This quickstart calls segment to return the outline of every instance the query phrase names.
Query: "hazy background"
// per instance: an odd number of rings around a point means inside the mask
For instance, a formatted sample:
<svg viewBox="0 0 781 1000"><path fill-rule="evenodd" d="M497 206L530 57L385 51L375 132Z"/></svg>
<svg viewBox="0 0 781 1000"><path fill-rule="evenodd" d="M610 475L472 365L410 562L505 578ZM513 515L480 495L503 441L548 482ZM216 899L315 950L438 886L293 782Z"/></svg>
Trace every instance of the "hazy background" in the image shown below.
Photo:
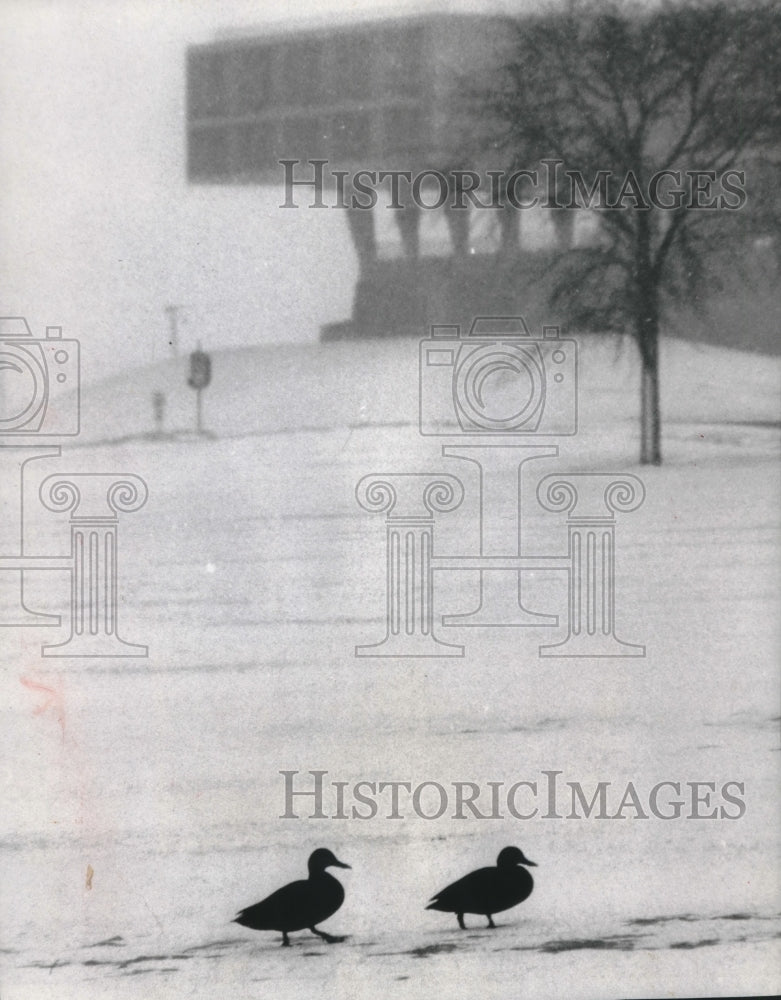
<svg viewBox="0 0 781 1000"><path fill-rule="evenodd" d="M181 305L180 348L188 351L200 337L204 347L315 340L323 323L349 317L356 271L353 247L339 212L279 209L281 188L188 186L185 175L185 52L188 45L214 39L218 32L388 15L405 10L523 10L527 0L498 4L485 0L393 4L331 0L305 3L274 0L235 0L217 5L199 0L160 4L145 0L4 0L0 12L0 168L4 191L0 208L0 315L25 315L37 336L47 324L64 326L64 335L82 339L82 380L90 383L124 367L144 365L170 357L165 304Z"/></svg>
<svg viewBox="0 0 781 1000"><path fill-rule="evenodd" d="M618 635L648 645L644 660L540 661L540 630L462 629L463 661L383 663L356 660L353 649L384 634L385 527L355 504L355 483L373 470L458 469L417 426L417 344L410 338L310 346L323 323L349 316L357 265L340 212L278 209L282 192L254 187L188 186L185 179L185 51L223 31L292 23L332 10L341 18L381 13L380 5L128 0L48 3L6 0L0 6L1 314L24 314L39 337L49 323L82 340L82 379L93 384L82 395L82 433L59 457L30 463L29 498L48 474L127 470L149 483L147 506L121 520L121 636L150 646L147 660L43 659L39 645L64 639L70 598L68 573L27 573L25 594L37 610L64 615L64 628L4 628L0 656L4 677L0 754L9 787L0 816L0 986L4 1000L233 997L388 996L574 997L770 993L777 983L779 914L778 437L779 359L664 338L661 355L665 466L638 470L637 355L605 338L582 338L580 429L535 473L635 471L647 486L643 509L618 519ZM741 822L405 823L280 822L280 770L317 767L338 779L518 780L555 767L581 782L745 781L748 810ZM309 850L322 841L351 863L345 905L328 928L352 935L343 948L329 949L300 934L293 949L230 924L236 911L301 873ZM430 893L516 840L538 864L536 893L496 930L463 933L422 907ZM223 351L204 401L205 437L192 435L195 401L169 345L165 304L182 305L181 351L286 343L272 349ZM68 515L26 505L25 554L63 554L69 543ZM523 538L529 552L566 553L566 520L527 505ZM474 507L437 526L437 551L449 556L477 550ZM438 586L436 614L473 608L479 583L468 573ZM165 433L153 435L150 392L167 390ZM0 508L18 509L17 483L0 480ZM563 612L568 594L562 580L547 610ZM478 2L415 9L487 10Z"/></svg>

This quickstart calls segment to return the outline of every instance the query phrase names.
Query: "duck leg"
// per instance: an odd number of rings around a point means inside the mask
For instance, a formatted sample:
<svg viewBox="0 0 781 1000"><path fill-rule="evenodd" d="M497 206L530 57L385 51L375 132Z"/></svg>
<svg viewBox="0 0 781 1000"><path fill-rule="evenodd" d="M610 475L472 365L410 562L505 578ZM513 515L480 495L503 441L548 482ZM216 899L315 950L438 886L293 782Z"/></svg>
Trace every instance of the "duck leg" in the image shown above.
<svg viewBox="0 0 781 1000"><path fill-rule="evenodd" d="M345 940L345 936L335 936L319 930L317 930L314 926L309 928L310 932L319 937L330 944L335 943L340 943Z"/></svg>
<svg viewBox="0 0 781 1000"><path fill-rule="evenodd" d="M496 927L495 923L493 921L492 916L491 914L487 914L488 920L488 928L495 929Z"/></svg>
<svg viewBox="0 0 781 1000"><path fill-rule="evenodd" d="M283 933L282 946L286 946L288 947L290 946L290 942L287 931L282 931L282 935Z"/></svg>
<svg viewBox="0 0 781 1000"><path fill-rule="evenodd" d="M460 929L465 930L465 926L464 922L463 913L457 913L458 924L459 924Z"/></svg>

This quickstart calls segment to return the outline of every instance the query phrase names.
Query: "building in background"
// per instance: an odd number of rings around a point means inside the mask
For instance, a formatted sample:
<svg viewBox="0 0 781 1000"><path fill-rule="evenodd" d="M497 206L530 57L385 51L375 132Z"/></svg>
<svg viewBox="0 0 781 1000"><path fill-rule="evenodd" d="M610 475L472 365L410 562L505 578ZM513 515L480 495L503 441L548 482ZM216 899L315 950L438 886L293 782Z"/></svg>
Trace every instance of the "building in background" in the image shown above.
<svg viewBox="0 0 781 1000"><path fill-rule="evenodd" d="M502 66L507 21L497 16L435 14L343 26L223 38L187 51L187 170L190 183L273 185L285 192L285 181L323 178L325 205L377 202L371 209L348 208L333 212L333 226L348 225L360 267L351 320L323 328L322 337L381 336L420 331L432 322L469 322L475 314L529 311L529 286L534 287L542 310L540 254L594 240L597 231L592 213L537 209L520 212L491 190L486 171L503 167L470 148L469 93L478 79ZM420 209L402 179L395 202L390 180L368 184L373 194L351 186L358 171L409 171L413 177L435 170L451 183L442 207ZM480 202L506 206L482 211L457 189L458 171L481 170ZM418 186L418 200L435 207L444 192L433 172ZM302 207L317 201L314 185L297 184L287 192Z"/></svg>
<svg viewBox="0 0 781 1000"><path fill-rule="evenodd" d="M321 210L329 213L337 253L347 226L359 265L350 319L321 327L322 339L419 334L433 323L469 325L476 315L524 315L532 326L568 320L550 307L553 257L600 243L599 210L518 207L499 189L499 207L476 209L456 178L472 169L484 184L476 196L483 204L497 200L489 177L506 169L506 158L480 137L484 112L470 96L486 89L512 57L515 20L499 15L439 14L229 36L187 50L187 175L191 184L272 185L280 194L279 204L316 205L315 176L323 179ZM750 156L748 209L720 219L726 262L716 260L712 293L677 311L674 330L678 335L761 350L777 350L778 162L768 162L761 171ZM417 190L420 209L402 180L395 199L390 179L381 180L382 172L404 171L415 177L431 172ZM746 267L736 275L729 259L739 245ZM605 329L595 303L593 329ZM512 189L521 202L529 195L522 187ZM301 243L301 267L306 269L307 247ZM371 208L343 208L355 199ZM435 174L446 177L449 187L444 192Z"/></svg>

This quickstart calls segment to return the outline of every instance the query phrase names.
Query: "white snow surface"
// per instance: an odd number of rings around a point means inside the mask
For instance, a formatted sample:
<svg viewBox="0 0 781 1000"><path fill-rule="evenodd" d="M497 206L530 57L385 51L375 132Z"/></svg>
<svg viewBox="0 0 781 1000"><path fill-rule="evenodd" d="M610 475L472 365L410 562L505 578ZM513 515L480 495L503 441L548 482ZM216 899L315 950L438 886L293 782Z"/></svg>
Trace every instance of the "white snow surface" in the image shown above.
<svg viewBox="0 0 781 1000"><path fill-rule="evenodd" d="M120 634L150 647L148 659L43 659L51 628L2 629L4 803L1 822L0 991L4 1000L225 997L661 997L776 993L781 983L779 676L779 359L665 340L662 355L663 466L638 466L638 373L634 348L607 339L581 338L579 434L557 440L560 456L530 463L530 485L549 472L631 472L646 485L644 505L617 518L616 632L647 647L645 658L543 659L537 647L563 637L567 629L447 629L466 648L464 658L355 658L354 647L384 636L385 520L358 507L354 486L366 473L442 471L469 474L441 452L442 440L418 434L418 344L403 340L254 349L215 354L213 384L204 392L205 437L191 434L195 394L184 385L185 359L82 390L82 435L57 458L31 463L30 488L50 472L134 471L149 484L149 502L119 523ZM544 818L516 819L453 818L423 819L405 801L403 818L389 820L386 795L375 819L310 818L310 799L296 800L300 819L285 819L283 770L326 773L325 783L368 781L477 782L544 781L543 771L561 771L563 814L570 812L565 782L610 782L611 813L631 781L644 805L658 782L714 782L718 807L726 782L742 783L745 814L736 819L648 819ZM234 913L305 872L307 855L317 846L330 846L353 870L335 872L347 890L345 903L323 928L348 940L330 946L303 931L283 950L277 934L232 925ZM489 863L506 844L518 844L538 865L531 899L498 917L494 932L473 916L461 932L453 916L424 910L427 898L457 876ZM566 517L535 508L531 489L523 540L532 552L566 553ZM435 551L446 556L475 547L474 503L437 519ZM38 611L67 614L68 575L26 573L25 600ZM67 515L31 513L25 551L52 555L68 548ZM475 606L475 573L436 583L436 618ZM565 597L558 577L530 590L533 610L563 610ZM152 434L151 393L166 391L165 434Z"/></svg>

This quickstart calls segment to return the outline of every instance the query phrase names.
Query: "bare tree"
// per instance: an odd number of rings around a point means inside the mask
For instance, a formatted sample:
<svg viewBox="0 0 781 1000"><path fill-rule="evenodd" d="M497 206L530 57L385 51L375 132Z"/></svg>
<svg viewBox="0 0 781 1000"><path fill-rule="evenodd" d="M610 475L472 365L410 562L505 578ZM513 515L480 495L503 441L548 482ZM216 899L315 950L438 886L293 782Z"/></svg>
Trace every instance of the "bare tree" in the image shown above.
<svg viewBox="0 0 781 1000"><path fill-rule="evenodd" d="M554 293L575 324L584 321L631 332L638 346L641 363L641 463L661 464L661 422L659 398L659 336L664 302L696 278L709 251L718 246L718 219L745 204L745 177L757 157L781 151L781 8L772 2L705 2L649 5L608 0L576 0L565 7L508 24L508 61L479 92L481 149L501 154L506 168L527 168L556 159L555 189L561 210L585 204L601 212L602 245L562 255Z"/></svg>

